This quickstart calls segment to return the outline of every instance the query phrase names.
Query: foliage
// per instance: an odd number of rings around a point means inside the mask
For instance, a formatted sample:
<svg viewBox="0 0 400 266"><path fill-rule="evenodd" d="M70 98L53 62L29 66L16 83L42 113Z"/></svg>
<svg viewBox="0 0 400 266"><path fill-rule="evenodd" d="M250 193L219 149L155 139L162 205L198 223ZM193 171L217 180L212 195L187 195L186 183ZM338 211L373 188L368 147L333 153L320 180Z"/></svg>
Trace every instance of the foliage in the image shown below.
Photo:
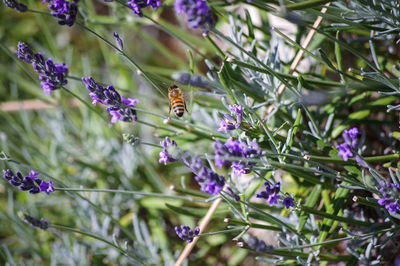
<svg viewBox="0 0 400 266"><path fill-rule="evenodd" d="M197 243L186 263L202 264L252 265L257 259L260 263L312 265L342 262L351 265L396 264L399 260L400 161L399 143L400 77L398 40L400 0L327 1L199 0L132 1L50 0L43 4L33 1L22 2L5 0L0 9L0 165L5 177L0 183L0 263L7 265L35 264L102 265L173 265L187 242ZM168 117L168 87L176 83L187 97L184 118ZM215 200L222 200L205 229L200 222ZM300 46L319 15L323 22L313 29L317 32L307 47ZM278 17L287 21L296 32L292 35L275 25ZM291 65L298 51L304 51L302 62L295 70ZM25 177L17 172L34 174ZM48 192L33 194L28 191Z"/></svg>

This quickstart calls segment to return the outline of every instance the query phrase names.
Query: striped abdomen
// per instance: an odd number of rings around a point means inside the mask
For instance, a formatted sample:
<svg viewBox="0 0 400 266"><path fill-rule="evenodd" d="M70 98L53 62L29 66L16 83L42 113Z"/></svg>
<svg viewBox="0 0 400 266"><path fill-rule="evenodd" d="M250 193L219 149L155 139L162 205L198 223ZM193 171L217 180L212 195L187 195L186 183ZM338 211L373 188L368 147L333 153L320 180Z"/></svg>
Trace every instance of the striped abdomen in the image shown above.
<svg viewBox="0 0 400 266"><path fill-rule="evenodd" d="M183 99L177 98L172 101L172 107L175 113L178 117L182 117L184 113L185 109L185 107Z"/></svg>

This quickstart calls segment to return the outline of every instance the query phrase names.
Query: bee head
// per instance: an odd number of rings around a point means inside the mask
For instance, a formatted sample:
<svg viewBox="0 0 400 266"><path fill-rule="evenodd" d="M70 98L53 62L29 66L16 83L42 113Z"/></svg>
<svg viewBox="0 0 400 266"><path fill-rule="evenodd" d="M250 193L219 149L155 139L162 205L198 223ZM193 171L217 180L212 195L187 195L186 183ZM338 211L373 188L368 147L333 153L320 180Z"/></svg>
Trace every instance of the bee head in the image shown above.
<svg viewBox="0 0 400 266"><path fill-rule="evenodd" d="M169 87L169 91L171 91L178 88L178 86L176 86L175 84Z"/></svg>

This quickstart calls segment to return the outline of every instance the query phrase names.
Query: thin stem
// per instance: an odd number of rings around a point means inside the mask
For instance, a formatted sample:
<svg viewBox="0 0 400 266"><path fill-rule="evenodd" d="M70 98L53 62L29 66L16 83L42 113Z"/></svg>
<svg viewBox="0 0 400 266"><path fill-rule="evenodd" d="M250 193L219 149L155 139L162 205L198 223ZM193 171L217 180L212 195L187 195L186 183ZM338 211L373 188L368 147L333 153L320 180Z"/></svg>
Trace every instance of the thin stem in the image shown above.
<svg viewBox="0 0 400 266"><path fill-rule="evenodd" d="M55 187L54 189L57 191L63 191L84 192L96 192L100 193L102 192L109 193L130 194L141 196L155 197L162 198L168 198L186 200L193 202L205 202L204 200L196 199L192 198L192 197L173 195L168 195L160 193L143 192L135 191L120 190L114 189L100 189L80 188L59 188Z"/></svg>
<svg viewBox="0 0 400 266"><path fill-rule="evenodd" d="M122 254L131 258L143 265L146 265L140 259L133 255L129 254L124 250L120 247L109 241L97 235L87 232L70 227L64 226L62 225L50 224L49 227L60 230L64 231L68 231L81 234L101 241L113 247L121 252Z"/></svg>
<svg viewBox="0 0 400 266"><path fill-rule="evenodd" d="M76 24L93 34L97 37L103 41L108 45L117 51L129 62L138 70L139 70L141 75L147 79L160 93L162 95L166 97L167 97L165 90L162 89L156 84L153 81L141 67L133 60L122 50L121 50L115 45L101 36L97 33L91 29L82 24L83 23L76 22Z"/></svg>

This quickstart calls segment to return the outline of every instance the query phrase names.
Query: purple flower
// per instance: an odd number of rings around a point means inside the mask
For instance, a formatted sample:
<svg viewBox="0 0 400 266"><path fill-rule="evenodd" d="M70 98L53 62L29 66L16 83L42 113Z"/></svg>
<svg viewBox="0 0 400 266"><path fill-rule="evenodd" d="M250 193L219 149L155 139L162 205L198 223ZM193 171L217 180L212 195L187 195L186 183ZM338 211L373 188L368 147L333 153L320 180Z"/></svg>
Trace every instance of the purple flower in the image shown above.
<svg viewBox="0 0 400 266"><path fill-rule="evenodd" d="M399 205L400 197L400 185L384 181L381 181L378 187L379 190L382 195L382 198L378 200L378 204L385 207L389 212L396 213L400 208L400 203Z"/></svg>
<svg viewBox="0 0 400 266"><path fill-rule="evenodd" d="M123 43L121 38L120 38L118 33L116 32L114 32L113 37L114 35L117 46L120 50L123 50Z"/></svg>
<svg viewBox="0 0 400 266"><path fill-rule="evenodd" d="M277 205L278 203L278 199L281 197L277 194L280 192L280 182L277 183L273 186L268 183L270 182L266 182L264 183L265 189L266 190L262 191L255 196L258 198L263 198L268 202L270 206Z"/></svg>
<svg viewBox="0 0 400 266"><path fill-rule="evenodd" d="M215 26L216 22L216 16L208 5L206 1L202 0L175 0L175 10L178 15L182 13L186 13L186 21L189 22L189 28L200 28L206 31L210 28Z"/></svg>
<svg viewBox="0 0 400 266"><path fill-rule="evenodd" d="M236 175L240 177L243 174L247 174L251 172L251 168L257 163L243 160L234 161L230 160L226 160L232 157L237 157L245 159L257 159L261 156L261 152L257 143L253 141L251 141L247 144L238 140L228 139L224 145L218 139L213 145L215 152L215 165L220 168L224 165L230 165Z"/></svg>
<svg viewBox="0 0 400 266"><path fill-rule="evenodd" d="M25 221L30 224L34 227L36 227L42 230L44 230L48 229L49 225L50 224L48 219L47 218L41 219L37 219L33 217L26 214L24 214Z"/></svg>
<svg viewBox="0 0 400 266"><path fill-rule="evenodd" d="M253 249L257 252L265 252L268 250L273 250L273 247L271 246L267 246L263 240L259 240L255 237L251 236L247 242L248 246L252 249Z"/></svg>
<svg viewBox="0 0 400 266"><path fill-rule="evenodd" d="M77 4L79 0L72 0L72 2L67 1L63 0L43 0L42 4L48 3L48 8L50 9L51 13L52 16L57 18L58 20L58 24L63 25L71 26L74 24L78 10L77 8Z"/></svg>
<svg viewBox="0 0 400 266"><path fill-rule="evenodd" d="M54 63L50 57L46 62L43 53L34 54L30 47L23 42L19 42L18 45L17 55L19 59L31 64L35 71L40 74L39 78L41 81L41 88L43 89L44 93L50 95L51 91L58 89L67 84L68 67L65 63L61 64Z"/></svg>
<svg viewBox="0 0 400 266"><path fill-rule="evenodd" d="M219 132L223 131L226 135L228 130L232 130L235 129L235 126L231 124L226 122L226 120L221 118L220 120L221 120L220 126L217 131Z"/></svg>
<svg viewBox="0 0 400 266"><path fill-rule="evenodd" d="M172 143L168 136L164 139L166 140L161 142L163 149L159 154L160 157L159 162L160 163L164 163L165 166L167 163L168 162L175 162L179 159L181 151L181 149L177 147L176 141L172 140Z"/></svg>
<svg viewBox="0 0 400 266"><path fill-rule="evenodd" d="M21 173L22 172L17 171L15 175L14 174L11 169L6 169L8 170L3 170L3 175L4 179L8 180L10 184L16 187L19 187L20 190L25 191L29 191L30 194L36 194L42 192L46 192L47 195L51 194L50 193L50 192L54 192L53 183L54 182L46 182L38 178L39 172L31 171L30 171L29 175L24 177Z"/></svg>
<svg viewBox="0 0 400 266"><path fill-rule="evenodd" d="M289 208L294 206L294 199L290 197L285 197L282 203L288 210Z"/></svg>
<svg viewBox="0 0 400 266"><path fill-rule="evenodd" d="M27 11L27 6L24 4L17 2L19 1L13 0L3 0L3 3L9 8L15 9L15 10L19 12L23 12Z"/></svg>
<svg viewBox="0 0 400 266"><path fill-rule="evenodd" d="M345 141L345 143L354 149L356 149L358 145L358 140L357 138L360 133L356 127L353 127L353 128L346 130L344 130L343 134L342 132L342 136Z"/></svg>
<svg viewBox="0 0 400 266"><path fill-rule="evenodd" d="M345 162L346 161L347 161L349 157L353 157L353 154L349 147L346 143L343 143L335 147L338 149L339 149L338 156L341 156Z"/></svg>
<svg viewBox="0 0 400 266"><path fill-rule="evenodd" d="M89 96L93 99L92 104L96 106L97 102L108 106L107 111L112 115L111 122L115 123L119 120L125 122L131 122L137 120L136 110L134 108L139 101L138 99L126 98L118 93L112 85L105 88L100 85L101 84L96 83L92 77L86 78L81 78L86 87L89 91Z"/></svg>
<svg viewBox="0 0 400 266"><path fill-rule="evenodd" d="M223 188L225 184L225 178L219 175L207 167L203 165L202 160L196 155L191 158L190 167L195 175L195 179L201 187L201 191L208 194L213 195L217 195Z"/></svg>
<svg viewBox="0 0 400 266"><path fill-rule="evenodd" d="M200 232L200 229L197 225L194 230L194 232L189 226L183 225L179 226L175 226L175 231L179 238L188 242L188 243L192 242L194 237L198 236Z"/></svg>
<svg viewBox="0 0 400 266"><path fill-rule="evenodd" d="M243 106L241 105L230 105L229 108L232 111L236 114L236 128L240 127L241 121L242 123Z"/></svg>
<svg viewBox="0 0 400 266"><path fill-rule="evenodd" d="M129 0L127 4L129 5L132 11L136 14L140 16L143 16L141 9L147 7L147 6L151 6L154 9L161 6L161 1L159 0Z"/></svg>
<svg viewBox="0 0 400 266"><path fill-rule="evenodd" d="M353 128L346 130L342 133L342 136L345 142L335 147L339 150L338 155L342 157L344 161L347 161L349 157L350 158L354 156L353 151L353 150L358 148L358 140L357 138L360 133L356 127L353 127ZM356 156L356 160L360 165L365 167L367 166L366 164L360 157Z"/></svg>

